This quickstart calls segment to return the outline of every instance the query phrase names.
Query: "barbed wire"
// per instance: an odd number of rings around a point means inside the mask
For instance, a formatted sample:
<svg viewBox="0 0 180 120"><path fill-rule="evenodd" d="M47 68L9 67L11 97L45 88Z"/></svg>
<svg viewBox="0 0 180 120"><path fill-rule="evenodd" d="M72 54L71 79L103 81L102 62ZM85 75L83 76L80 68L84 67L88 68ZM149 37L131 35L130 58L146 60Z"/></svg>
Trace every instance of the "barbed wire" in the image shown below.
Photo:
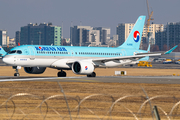
<svg viewBox="0 0 180 120"><path fill-rule="evenodd" d="M97 119L101 120L108 119L114 120L115 119L119 119L123 117L130 117L136 120L142 119L147 117L153 119L151 115L152 111L152 106L156 105L159 111L161 116L165 117L169 120L173 119L173 117L180 117L180 112L178 112L180 101L178 97L167 95L160 95L149 97L146 95L136 95L114 96L110 94L103 94L97 93L84 96L80 96L66 95L66 93L63 89L63 87L60 88L61 93L53 95L47 96L38 95L24 92L10 95L4 94L0 94L0 113L2 119L31 119L31 116L36 116L37 119L47 119L54 118L79 120L84 119ZM168 107L164 108L164 103L168 103ZM151 101L151 105L148 105L149 101ZM135 108L135 104L137 104Z"/></svg>

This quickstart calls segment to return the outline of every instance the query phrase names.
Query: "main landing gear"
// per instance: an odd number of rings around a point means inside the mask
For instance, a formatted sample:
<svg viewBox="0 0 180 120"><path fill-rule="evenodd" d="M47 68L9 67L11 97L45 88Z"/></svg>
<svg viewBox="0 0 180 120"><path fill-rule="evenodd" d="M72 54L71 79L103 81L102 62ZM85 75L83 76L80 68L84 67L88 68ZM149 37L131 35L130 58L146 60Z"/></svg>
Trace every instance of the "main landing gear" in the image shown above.
<svg viewBox="0 0 180 120"><path fill-rule="evenodd" d="M58 72L57 76L60 77L66 77L66 72L62 70L59 72Z"/></svg>
<svg viewBox="0 0 180 120"><path fill-rule="evenodd" d="M58 75L56 76L61 77L66 77L66 72L62 70L56 74ZM96 73L94 72L88 75L86 76L89 77L96 77Z"/></svg>
<svg viewBox="0 0 180 120"><path fill-rule="evenodd" d="M15 69L16 73L14 73L14 76L20 76L19 72L17 71L22 68L20 67L22 66L13 66L13 69Z"/></svg>
<svg viewBox="0 0 180 120"><path fill-rule="evenodd" d="M91 74L86 76L89 77L96 77L96 73L94 72Z"/></svg>

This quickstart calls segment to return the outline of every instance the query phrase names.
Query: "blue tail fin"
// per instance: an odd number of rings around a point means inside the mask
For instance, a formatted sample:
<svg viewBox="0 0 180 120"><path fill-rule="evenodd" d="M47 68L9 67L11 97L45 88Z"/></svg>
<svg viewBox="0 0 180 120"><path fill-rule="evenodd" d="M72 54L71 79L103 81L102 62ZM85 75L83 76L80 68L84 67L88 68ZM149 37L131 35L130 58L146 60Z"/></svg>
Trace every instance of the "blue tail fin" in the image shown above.
<svg viewBox="0 0 180 120"><path fill-rule="evenodd" d="M141 38L144 26L145 20L146 17L144 16L139 16L139 17L136 22L128 37L124 43L120 46L118 46L124 48L139 49L141 41Z"/></svg>
<svg viewBox="0 0 180 120"><path fill-rule="evenodd" d="M7 53L7 51L6 53L2 47L1 45L0 48L0 57L4 57Z"/></svg>

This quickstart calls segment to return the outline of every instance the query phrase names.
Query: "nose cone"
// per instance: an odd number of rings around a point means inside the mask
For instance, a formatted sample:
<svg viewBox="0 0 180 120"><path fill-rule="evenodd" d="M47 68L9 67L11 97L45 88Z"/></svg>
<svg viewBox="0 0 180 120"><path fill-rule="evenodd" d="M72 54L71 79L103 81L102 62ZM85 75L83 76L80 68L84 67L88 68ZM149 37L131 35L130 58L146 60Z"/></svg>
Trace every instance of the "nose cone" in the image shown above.
<svg viewBox="0 0 180 120"><path fill-rule="evenodd" d="M3 62L9 65L12 65L14 63L13 59L7 56L5 56L2 60Z"/></svg>

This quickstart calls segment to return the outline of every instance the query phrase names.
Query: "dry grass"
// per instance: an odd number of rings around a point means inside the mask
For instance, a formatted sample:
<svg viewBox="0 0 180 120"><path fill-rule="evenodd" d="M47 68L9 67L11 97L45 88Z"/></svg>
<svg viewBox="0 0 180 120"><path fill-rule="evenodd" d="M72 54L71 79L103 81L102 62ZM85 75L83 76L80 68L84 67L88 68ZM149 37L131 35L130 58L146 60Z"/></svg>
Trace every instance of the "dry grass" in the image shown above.
<svg viewBox="0 0 180 120"><path fill-rule="evenodd" d="M180 97L179 93L180 89L180 84L147 84L115 83L88 83L66 82L60 82L67 97L70 108L72 111L72 116L74 120L79 110L74 109L78 104L78 99L79 101L90 95L96 95L89 98L82 102L81 107L78 118L85 119L97 119L97 115L101 119L110 119L109 114L105 116L110 108L113 102L124 96L131 95L133 97L128 97L117 103L113 108L112 112L112 116L113 120L117 120L121 119L126 120L132 120L136 119L132 116L128 110L129 108L139 119L146 120L152 120L149 103L142 107L142 111L143 115L136 114L138 111L141 105L145 100L145 95L141 88L142 86L147 93L149 97L158 96L164 96L151 101L152 106L156 105L166 111L165 112L169 113L173 105L179 101ZM66 116L65 120L69 120L68 112L64 98L61 92L57 82L25 82L0 82L0 100L0 104L7 100L10 96L15 95L19 93L28 93L36 96L25 95L23 96L15 96L11 99L16 106L15 115L11 118L16 119L21 119L25 116L25 119L42 119L45 117L40 114L40 109L35 109L43 100L51 96L56 95L60 95L47 101L49 107L46 119L59 119ZM135 75L146 76L171 75L180 73L180 69L158 69L128 68L109 68L105 69L96 69L95 71L98 76L113 76L115 71L127 71L127 74L131 76ZM57 70L48 68L43 74L39 75L30 75L24 72L23 68L20 71L21 76L56 76ZM13 76L14 70L10 67L0 66L0 76ZM6 103L0 107L0 119L8 119L11 117L7 114ZM8 108L8 112L12 115L13 111L13 105L12 101L7 101ZM45 104L43 102L42 107L42 114L45 115L47 109ZM180 115L179 106L178 106L172 114ZM167 119L167 118L162 111L158 111L163 119ZM67 71L68 76L76 76L71 71ZM53 109L57 111L61 115L57 115ZM170 118L180 119L180 116ZM92 110L94 113L93 115Z"/></svg>

